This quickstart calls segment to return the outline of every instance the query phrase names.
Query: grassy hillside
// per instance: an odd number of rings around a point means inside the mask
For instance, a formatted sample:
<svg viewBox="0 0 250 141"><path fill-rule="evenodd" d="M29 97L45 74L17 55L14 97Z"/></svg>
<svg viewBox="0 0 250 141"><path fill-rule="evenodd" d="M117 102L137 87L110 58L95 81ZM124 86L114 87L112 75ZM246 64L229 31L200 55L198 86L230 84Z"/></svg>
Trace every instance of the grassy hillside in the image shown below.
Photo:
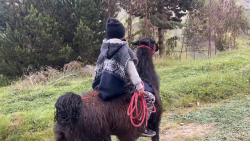
<svg viewBox="0 0 250 141"><path fill-rule="evenodd" d="M232 101L223 101L219 103L215 104L204 105L200 107L196 107L187 109L179 109L172 112L170 116L166 116L162 121L165 127L161 127L163 131L161 141L191 141L195 140L216 141L222 141L226 140L231 141L250 141L250 98L248 95L245 99ZM185 110L189 110L190 111L185 113ZM180 124L178 123L182 123L182 127Z"/></svg>
<svg viewBox="0 0 250 141"><path fill-rule="evenodd" d="M244 98L246 94L250 94L250 50L241 50L223 53L214 58L202 61L192 61L188 60L184 61L180 61L161 59L155 61L156 68L161 80L161 84L160 89L164 107L167 111L171 108L185 107L189 106L198 101L202 103L218 102L223 99L237 99ZM33 140L38 141L48 141L53 140L53 129L54 105L58 97L64 93L69 91L80 94L91 89L91 77L81 76L78 77L68 78L49 85L38 85L30 86L21 81L14 84L12 86L0 88L0 140L13 141L19 140L22 141L29 141Z"/></svg>
<svg viewBox="0 0 250 141"><path fill-rule="evenodd" d="M247 8L248 10L250 7L250 5L249 0L236 0L237 3Z"/></svg>
<svg viewBox="0 0 250 141"><path fill-rule="evenodd" d="M213 102L230 97L240 97L249 92L250 66L249 59L250 51L238 51L232 52L224 53L215 58L203 61L180 61L182 62L175 61L167 62L163 60L156 63L157 69L161 77L161 93L164 100L164 104L170 106L187 106L188 103L193 102L199 101L206 102Z"/></svg>

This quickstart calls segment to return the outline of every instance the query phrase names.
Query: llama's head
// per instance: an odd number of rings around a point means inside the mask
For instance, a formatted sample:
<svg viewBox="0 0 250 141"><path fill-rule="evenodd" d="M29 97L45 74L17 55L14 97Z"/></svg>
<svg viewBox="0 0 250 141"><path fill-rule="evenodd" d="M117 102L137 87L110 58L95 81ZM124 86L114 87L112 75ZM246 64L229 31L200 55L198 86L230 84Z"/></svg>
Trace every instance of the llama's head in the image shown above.
<svg viewBox="0 0 250 141"><path fill-rule="evenodd" d="M145 47L151 49L152 53L154 53L158 51L158 46L156 42L157 41L155 41L152 39L145 37L143 38L141 38L141 39L137 41L132 43L134 45L138 45L140 47Z"/></svg>

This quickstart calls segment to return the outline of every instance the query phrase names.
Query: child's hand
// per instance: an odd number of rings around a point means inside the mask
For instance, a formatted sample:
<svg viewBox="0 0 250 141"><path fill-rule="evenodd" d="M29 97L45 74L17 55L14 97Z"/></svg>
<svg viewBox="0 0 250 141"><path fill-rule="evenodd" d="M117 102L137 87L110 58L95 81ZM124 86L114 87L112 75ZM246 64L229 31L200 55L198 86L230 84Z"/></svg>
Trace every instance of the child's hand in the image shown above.
<svg viewBox="0 0 250 141"><path fill-rule="evenodd" d="M139 97L143 97L145 94L145 92L143 88L139 90L138 89L139 95Z"/></svg>

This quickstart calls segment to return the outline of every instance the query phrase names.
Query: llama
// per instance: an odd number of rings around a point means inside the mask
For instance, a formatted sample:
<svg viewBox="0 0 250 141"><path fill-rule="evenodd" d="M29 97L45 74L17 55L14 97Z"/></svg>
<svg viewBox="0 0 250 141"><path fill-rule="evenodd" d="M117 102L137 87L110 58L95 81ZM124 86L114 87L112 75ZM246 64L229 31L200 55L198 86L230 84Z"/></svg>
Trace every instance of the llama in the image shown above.
<svg viewBox="0 0 250 141"><path fill-rule="evenodd" d="M108 101L103 101L98 97L99 91L94 90L80 96L76 94L70 92L63 95L58 99L55 105L56 108L55 117L56 124L54 129L56 141L111 141L111 135L115 135L121 141L136 141L140 137L140 133L144 132L144 126L134 127L131 123L129 116L127 116L127 110L129 106L131 99L132 94L127 94L112 100ZM152 137L152 141L159 141L159 125L161 120L162 108L162 104L159 93L159 80L154 68L152 56L153 55L152 51L157 51L158 49L154 40L147 38L143 38L138 41L133 43L135 45L144 46L146 47L139 47L137 50L137 54L139 62L137 66L138 72L143 81L148 83L154 89L155 101L156 113L152 113L150 118L148 124L149 129L156 131L156 136Z"/></svg>

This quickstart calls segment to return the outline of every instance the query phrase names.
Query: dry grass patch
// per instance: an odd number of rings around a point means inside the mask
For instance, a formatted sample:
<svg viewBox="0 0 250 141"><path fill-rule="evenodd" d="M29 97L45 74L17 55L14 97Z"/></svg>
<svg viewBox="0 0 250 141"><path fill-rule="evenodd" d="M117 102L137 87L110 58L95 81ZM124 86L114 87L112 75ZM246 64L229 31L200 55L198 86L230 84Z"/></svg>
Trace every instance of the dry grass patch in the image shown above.
<svg viewBox="0 0 250 141"><path fill-rule="evenodd" d="M69 63L64 65L65 66L61 69L57 69L50 67L42 68L44 69L36 72L30 73L28 75L24 75L23 77L16 81L12 83L12 86L14 86L13 90L16 91L21 91L29 89L39 85L49 85L59 81L63 79L76 77L93 76L95 72L95 66L89 65L84 66L84 64L80 62L76 61L73 61Z"/></svg>
<svg viewBox="0 0 250 141"><path fill-rule="evenodd" d="M215 131L217 129L213 127L214 124L202 124L202 125L194 123L186 124L182 125L174 123L169 123L165 126L165 130L163 132L160 140L163 141L190 141L202 139L206 137L206 135L207 135Z"/></svg>
<svg viewBox="0 0 250 141"><path fill-rule="evenodd" d="M247 117L243 120L250 123L250 117Z"/></svg>

